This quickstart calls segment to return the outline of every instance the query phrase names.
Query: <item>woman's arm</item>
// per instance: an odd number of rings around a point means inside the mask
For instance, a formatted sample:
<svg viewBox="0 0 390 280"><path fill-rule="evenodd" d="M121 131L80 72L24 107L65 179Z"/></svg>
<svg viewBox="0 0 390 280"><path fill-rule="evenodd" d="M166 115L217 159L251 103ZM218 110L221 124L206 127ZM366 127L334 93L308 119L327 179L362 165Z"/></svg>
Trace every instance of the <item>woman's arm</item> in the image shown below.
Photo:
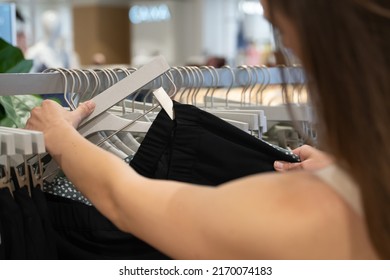
<svg viewBox="0 0 390 280"><path fill-rule="evenodd" d="M140 176L121 160L91 143L79 135L74 127L93 110L93 104L87 103L72 112L67 112L56 103L46 100L41 106L33 110L26 128L43 131L48 150L67 176L101 213L107 217L121 229L132 233L173 258L205 259L212 258L222 259L255 258L320 258L324 256L331 258L349 252L342 233L348 223L344 223L345 214L340 216L344 204L319 180L310 174L293 172L284 174L272 174L249 177L231 182L216 188L201 187L185 183L150 179ZM331 222L335 227L327 227ZM334 244L339 245L336 250Z"/></svg>

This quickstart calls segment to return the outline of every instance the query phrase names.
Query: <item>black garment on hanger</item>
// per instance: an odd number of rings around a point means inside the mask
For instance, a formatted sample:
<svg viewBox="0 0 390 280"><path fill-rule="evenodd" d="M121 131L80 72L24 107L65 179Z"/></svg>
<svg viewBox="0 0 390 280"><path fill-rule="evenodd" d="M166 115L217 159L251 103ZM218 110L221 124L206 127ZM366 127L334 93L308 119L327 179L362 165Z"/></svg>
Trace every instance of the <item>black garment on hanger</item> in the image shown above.
<svg viewBox="0 0 390 280"><path fill-rule="evenodd" d="M130 234L121 231L106 218L98 212L95 208L73 200L49 194L45 194L47 199L50 216L54 228L57 234L56 239L58 254L58 258L66 260L71 259L82 259L91 260L95 259L108 260L110 259L143 260L153 259L151 260L169 259L169 258L139 239Z"/></svg>
<svg viewBox="0 0 390 280"><path fill-rule="evenodd" d="M24 235L23 217L20 209L18 205L15 201L10 192L8 188L0 188L0 219L2 222L2 234L1 238L5 253L5 259L14 260L26 260L26 255Z"/></svg>
<svg viewBox="0 0 390 280"><path fill-rule="evenodd" d="M290 162L296 162L300 159L289 151L280 149L245 132L235 127L215 116L194 106L174 102L175 119L171 120L164 110L161 110L145 137L141 145L130 164L138 173L149 178L166 179L213 186L221 184L231 180L258 173L274 171L273 165L275 160L280 160Z"/></svg>
<svg viewBox="0 0 390 280"><path fill-rule="evenodd" d="M42 226L44 233L45 243L45 247L43 251L44 259L54 260L58 259L56 243L56 234L52 226L49 215L49 210L47 204L46 198L44 194L40 188L40 186L36 186L31 189L31 197L36 207L40 217Z"/></svg>
<svg viewBox="0 0 390 280"><path fill-rule="evenodd" d="M14 198L21 210L23 218L24 235L26 250L26 259L35 260L40 260L45 259L46 245L45 235L41 221L41 219L36 206L30 196L26 187L18 188L14 191Z"/></svg>
<svg viewBox="0 0 390 280"><path fill-rule="evenodd" d="M24 237L26 249L26 259L35 260L41 259L45 259L46 245L45 235L41 221L41 218L37 209L30 195L29 189L30 190L31 179L29 175L28 169L24 170L25 176L29 176L24 180L18 180L22 177L19 176L19 167L11 167L11 179L13 183L15 189L13 193L14 194L14 198L20 209L23 217Z"/></svg>
<svg viewBox="0 0 390 280"><path fill-rule="evenodd" d="M3 234L3 229L1 217L0 218L0 260L4 260L5 258L5 249L4 242L2 238Z"/></svg>

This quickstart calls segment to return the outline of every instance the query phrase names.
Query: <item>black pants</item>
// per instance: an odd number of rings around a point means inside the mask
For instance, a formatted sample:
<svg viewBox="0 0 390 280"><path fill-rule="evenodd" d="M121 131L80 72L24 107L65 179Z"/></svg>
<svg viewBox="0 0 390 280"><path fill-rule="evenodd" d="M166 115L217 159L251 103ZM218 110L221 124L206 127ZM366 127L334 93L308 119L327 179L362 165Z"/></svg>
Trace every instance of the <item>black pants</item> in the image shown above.
<svg viewBox="0 0 390 280"><path fill-rule="evenodd" d="M78 202L52 195L46 194L50 216L56 235L56 240L58 255L58 259L126 259L130 260L134 259L143 260L151 259L155 260L162 259L167 259L169 258L144 242L130 234L121 231L106 218L97 211L94 207Z"/></svg>
<svg viewBox="0 0 390 280"><path fill-rule="evenodd" d="M258 173L275 171L273 167L274 161L279 160L291 162L296 162L300 159L289 151L273 146L266 142L256 138L213 115L194 106L174 102L175 120L171 120L163 110L158 114L141 145L130 164L138 173L149 178L166 179L213 186L221 184L231 180Z"/></svg>

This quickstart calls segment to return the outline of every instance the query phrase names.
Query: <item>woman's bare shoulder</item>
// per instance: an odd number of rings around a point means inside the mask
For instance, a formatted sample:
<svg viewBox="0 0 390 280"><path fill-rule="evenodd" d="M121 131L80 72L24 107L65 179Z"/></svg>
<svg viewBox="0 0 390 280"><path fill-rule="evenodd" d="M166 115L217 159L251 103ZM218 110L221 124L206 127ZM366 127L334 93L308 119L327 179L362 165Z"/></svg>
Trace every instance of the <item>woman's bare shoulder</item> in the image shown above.
<svg viewBox="0 0 390 280"><path fill-rule="evenodd" d="M250 250L244 253L254 256L252 258L285 259L299 258L330 259L354 258L362 252L357 251L366 249L356 248L356 244L368 241L365 231L363 220L348 206L343 199L324 182L310 172L299 171L299 172L261 174L234 181L220 187L216 195L221 197L215 199L222 205L213 205L225 210L223 217L228 220L220 221L224 226L219 228L227 229L236 234L226 236L232 244L240 244L238 248L246 248ZM240 238L246 236L245 240ZM232 207L228 208L229 203Z"/></svg>

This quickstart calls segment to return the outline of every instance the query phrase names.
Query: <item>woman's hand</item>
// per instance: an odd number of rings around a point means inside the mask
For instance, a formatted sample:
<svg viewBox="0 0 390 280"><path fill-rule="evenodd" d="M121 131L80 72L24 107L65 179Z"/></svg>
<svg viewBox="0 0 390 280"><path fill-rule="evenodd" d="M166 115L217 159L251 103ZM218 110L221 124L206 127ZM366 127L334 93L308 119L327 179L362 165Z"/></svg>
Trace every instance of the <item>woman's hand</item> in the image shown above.
<svg viewBox="0 0 390 280"><path fill-rule="evenodd" d="M312 147L307 145L304 145L292 151L299 156L302 162L297 163L293 163L277 161L274 162L274 167L276 171L282 171L298 170L300 169L312 171L320 169L325 167L333 163L333 160L331 156L323 152Z"/></svg>
<svg viewBox="0 0 390 280"><path fill-rule="evenodd" d="M26 129L34 130L43 132L45 140L45 145L49 153L54 154L61 154L62 150L60 143L63 143L69 141L68 135L71 135L82 121L93 112L95 105L92 101L88 101L79 105L77 109L73 111L68 111L57 103L51 100L44 100L40 107L36 107L31 111L31 115L26 124Z"/></svg>
<svg viewBox="0 0 390 280"><path fill-rule="evenodd" d="M26 124L26 129L41 131L45 134L52 129L64 126L67 124L69 124L75 128L88 116L94 111L95 105L92 101L88 101L79 105L77 109L73 111L67 111L61 106L57 103L51 100L44 100L41 106L35 108L31 111L31 115Z"/></svg>

